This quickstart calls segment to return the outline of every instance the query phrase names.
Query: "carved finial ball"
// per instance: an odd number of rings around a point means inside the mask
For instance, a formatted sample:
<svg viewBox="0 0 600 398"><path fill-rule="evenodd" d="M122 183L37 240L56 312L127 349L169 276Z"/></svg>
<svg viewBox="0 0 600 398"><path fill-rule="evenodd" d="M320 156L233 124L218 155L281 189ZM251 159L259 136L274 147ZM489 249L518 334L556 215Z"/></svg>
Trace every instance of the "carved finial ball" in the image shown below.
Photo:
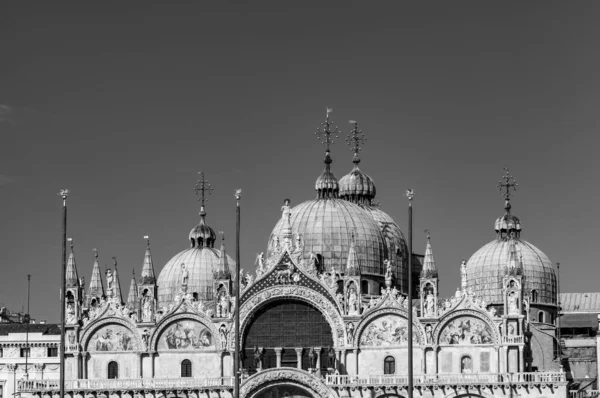
<svg viewBox="0 0 600 398"><path fill-rule="evenodd" d="M241 198L242 190L240 189L236 189L235 192L235 197L237 201L238 199L238 202Z"/></svg>

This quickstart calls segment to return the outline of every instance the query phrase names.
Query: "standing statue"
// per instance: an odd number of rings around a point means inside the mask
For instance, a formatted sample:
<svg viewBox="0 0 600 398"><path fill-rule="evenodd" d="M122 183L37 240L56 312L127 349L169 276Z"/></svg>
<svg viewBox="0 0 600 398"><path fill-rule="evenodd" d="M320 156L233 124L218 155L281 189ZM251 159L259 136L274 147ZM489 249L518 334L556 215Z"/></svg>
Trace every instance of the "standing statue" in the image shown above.
<svg viewBox="0 0 600 398"><path fill-rule="evenodd" d="M113 285L114 279L111 268L106 270L107 291L107 295L108 297L112 297L113 293Z"/></svg>
<svg viewBox="0 0 600 398"><path fill-rule="evenodd" d="M152 298L149 296L144 296L142 310L142 322L151 322L152 320Z"/></svg>
<svg viewBox="0 0 600 398"><path fill-rule="evenodd" d="M279 236L274 236L273 239L273 244L272 251L275 252L279 252L280 248L280 240Z"/></svg>
<svg viewBox="0 0 600 398"><path fill-rule="evenodd" d="M357 295L356 290L355 288L351 288L348 295L348 313L351 314L358 314L359 310L358 305L358 299Z"/></svg>
<svg viewBox="0 0 600 398"><path fill-rule="evenodd" d="M513 314L515 313L519 313L518 302L518 298L516 292L512 291L514 292L510 292L507 299L508 303L508 307L509 313Z"/></svg>
<svg viewBox="0 0 600 398"><path fill-rule="evenodd" d="M262 354L262 350L257 346L255 346L254 351L254 365L257 370L263 369L262 368L262 359L263 355Z"/></svg>
<svg viewBox="0 0 600 398"><path fill-rule="evenodd" d="M183 262L181 265L181 290L183 293L187 292L188 283L189 277L189 272L186 267L186 266Z"/></svg>
<svg viewBox="0 0 600 398"><path fill-rule="evenodd" d="M75 324L76 322L76 316L74 307L72 303L68 303L67 305L66 314L67 312L66 319L66 323L69 324Z"/></svg>
<svg viewBox="0 0 600 398"><path fill-rule="evenodd" d="M227 347L227 328L225 324L223 322L219 328L219 334L220 336L222 349L225 350Z"/></svg>
<svg viewBox="0 0 600 398"><path fill-rule="evenodd" d="M391 280L392 278L392 264L391 260L387 259L383 261L386 266L385 280Z"/></svg>
<svg viewBox="0 0 600 398"><path fill-rule="evenodd" d="M466 260L462 260L460 269L461 271L461 288L464 290L468 289L467 288L467 264Z"/></svg>
<svg viewBox="0 0 600 398"><path fill-rule="evenodd" d="M287 220L288 222L290 221L291 213L290 203L290 199L285 199L284 202L284 204L281 209L282 213L282 218Z"/></svg>
<svg viewBox="0 0 600 398"><path fill-rule="evenodd" d="M435 316L435 298L431 291L428 291L427 294L425 301L424 310L425 308L425 316Z"/></svg>
<svg viewBox="0 0 600 398"><path fill-rule="evenodd" d="M150 334L148 329L144 329L142 335L141 335L144 346L144 349L147 350L149 349L149 342Z"/></svg>
<svg viewBox="0 0 600 398"><path fill-rule="evenodd" d="M260 252L262 253L257 253L257 256L255 261L255 265L258 264L257 271L258 274L262 274L264 271L264 252Z"/></svg>
<svg viewBox="0 0 600 398"><path fill-rule="evenodd" d="M310 364L310 368L315 369L316 369L317 365L318 358L318 354L315 350L314 348L310 348L309 354L308 355Z"/></svg>
<svg viewBox="0 0 600 398"><path fill-rule="evenodd" d="M348 343L351 345L353 345L354 337L354 324L351 322L346 325L347 337Z"/></svg>
<svg viewBox="0 0 600 398"><path fill-rule="evenodd" d="M432 329L433 329L431 324L427 324L425 327L426 341L427 344L432 344L433 342L433 336Z"/></svg>
<svg viewBox="0 0 600 398"><path fill-rule="evenodd" d="M217 317L226 318L229 314L229 305L230 303L224 290L223 289L219 295L219 301L217 307Z"/></svg>
<svg viewBox="0 0 600 398"><path fill-rule="evenodd" d="M335 351L333 347L330 347L329 351L328 352L328 368L335 368L336 359L336 355Z"/></svg>
<svg viewBox="0 0 600 398"><path fill-rule="evenodd" d="M295 246L296 250L300 250L302 245L301 236L299 233L295 235Z"/></svg>
<svg viewBox="0 0 600 398"><path fill-rule="evenodd" d="M319 263L318 257L315 253L311 251L309 256L310 270L311 271L317 272L318 270L317 266Z"/></svg>

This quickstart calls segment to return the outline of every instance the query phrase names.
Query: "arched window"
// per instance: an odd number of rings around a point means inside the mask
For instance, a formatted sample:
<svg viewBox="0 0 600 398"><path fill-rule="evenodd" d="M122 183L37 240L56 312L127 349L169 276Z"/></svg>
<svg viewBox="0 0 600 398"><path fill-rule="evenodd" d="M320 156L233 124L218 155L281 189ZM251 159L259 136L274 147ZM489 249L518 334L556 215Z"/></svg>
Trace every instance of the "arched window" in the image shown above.
<svg viewBox="0 0 600 398"><path fill-rule="evenodd" d="M472 360L470 356L466 355L461 358L461 373L472 373Z"/></svg>
<svg viewBox="0 0 600 398"><path fill-rule="evenodd" d="M361 293L364 294L369 294L369 286L368 281L364 280L361 283Z"/></svg>
<svg viewBox="0 0 600 398"><path fill-rule="evenodd" d="M394 357L390 356L387 356L384 360L384 374L395 374L395 361Z"/></svg>
<svg viewBox="0 0 600 398"><path fill-rule="evenodd" d="M543 323L544 323L545 319L545 315L543 311L540 311L538 314L538 322Z"/></svg>
<svg viewBox="0 0 600 398"><path fill-rule="evenodd" d="M181 362L181 377L192 377L192 364L190 360L186 359Z"/></svg>
<svg viewBox="0 0 600 398"><path fill-rule="evenodd" d="M538 294L537 289L536 291L535 289L531 291L531 302L538 302Z"/></svg>
<svg viewBox="0 0 600 398"><path fill-rule="evenodd" d="M108 365L108 379L118 379L118 363L114 361L110 361Z"/></svg>

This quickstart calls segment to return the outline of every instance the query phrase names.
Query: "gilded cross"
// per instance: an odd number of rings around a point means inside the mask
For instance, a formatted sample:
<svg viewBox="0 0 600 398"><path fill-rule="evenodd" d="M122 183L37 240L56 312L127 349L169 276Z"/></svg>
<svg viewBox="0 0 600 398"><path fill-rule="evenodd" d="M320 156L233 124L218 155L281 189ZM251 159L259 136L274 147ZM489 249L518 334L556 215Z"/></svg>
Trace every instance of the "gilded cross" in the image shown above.
<svg viewBox="0 0 600 398"><path fill-rule="evenodd" d="M366 138L362 131L358 129L358 121L351 120L348 122L354 125L353 131L349 134L345 140L350 147L350 148L356 155L362 149L361 145L366 141Z"/></svg>
<svg viewBox="0 0 600 398"><path fill-rule="evenodd" d="M197 182L194 189L197 195L199 196L198 201L201 201L203 207L206 200L207 201L206 196L211 194L211 192L213 189L211 185L208 180L206 180L204 176L204 172L197 172L201 177Z"/></svg>
<svg viewBox="0 0 600 398"><path fill-rule="evenodd" d="M507 201L513 195L510 191L511 187L515 192L518 186L515 179L509 174L509 169L504 166L505 174L500 180L497 186L501 192L502 195L504 195ZM505 192L501 191L505 190Z"/></svg>
<svg viewBox="0 0 600 398"><path fill-rule="evenodd" d="M324 136L322 143L326 145L326 149L328 152L330 147L335 141L335 139L339 138L339 130L338 126L333 127L333 125L330 120L329 115L333 110L330 108L326 108L326 118L325 122L322 122L315 133L315 134L320 141L322 136Z"/></svg>

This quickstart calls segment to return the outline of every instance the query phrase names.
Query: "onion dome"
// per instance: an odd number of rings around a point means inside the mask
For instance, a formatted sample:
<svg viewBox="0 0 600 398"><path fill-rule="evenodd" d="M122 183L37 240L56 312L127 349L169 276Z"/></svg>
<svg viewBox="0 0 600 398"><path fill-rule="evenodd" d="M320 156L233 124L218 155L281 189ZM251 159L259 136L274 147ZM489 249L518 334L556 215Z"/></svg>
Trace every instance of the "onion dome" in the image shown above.
<svg viewBox="0 0 600 398"><path fill-rule="evenodd" d="M514 273L523 275L524 292L536 292L530 296L537 298L534 303L551 304L556 304L556 295L557 289L556 276L551 262L543 252L532 244L520 238L521 225L517 218L510 214L511 207L509 201L510 194L507 192L510 187L514 188L517 184L509 182L512 178L507 171L506 182L500 186L507 189L506 197L505 214L496 221L496 239L485 245L472 255L467 262L466 273L467 289L471 289L475 294L492 304L502 304L502 280L505 275Z"/></svg>
<svg viewBox="0 0 600 398"><path fill-rule="evenodd" d="M370 205L376 194L376 188L373 179L369 176L361 171L358 166L360 159L356 153L353 160L354 166L351 172L340 179L339 184L339 197L353 203Z"/></svg>
<svg viewBox="0 0 600 398"><path fill-rule="evenodd" d="M192 247L201 247L205 246L209 248L213 248L216 239L216 235L213 229L206 224L205 221L206 211L203 204L200 211L200 223L191 230L189 234L189 238Z"/></svg>
<svg viewBox="0 0 600 398"><path fill-rule="evenodd" d="M325 163L325 167L321 175L317 179L315 183L315 189L317 192L317 198L321 199L324 198L337 198L339 193L339 187L338 182L336 178L331 171L330 164L331 166L332 161L329 150L327 150L324 162Z"/></svg>
<svg viewBox="0 0 600 398"><path fill-rule="evenodd" d="M186 292L191 294L199 300L207 301L213 299L213 274L223 262L222 257L227 256L225 264L229 266L235 266L235 261L223 252L214 248L215 233L205 222L206 213L202 205L201 210L201 223L190 232L191 247L182 251L169 260L160 272L157 283L158 287L158 304L160 308L175 303L175 296L182 294L182 273L184 266L188 276Z"/></svg>

